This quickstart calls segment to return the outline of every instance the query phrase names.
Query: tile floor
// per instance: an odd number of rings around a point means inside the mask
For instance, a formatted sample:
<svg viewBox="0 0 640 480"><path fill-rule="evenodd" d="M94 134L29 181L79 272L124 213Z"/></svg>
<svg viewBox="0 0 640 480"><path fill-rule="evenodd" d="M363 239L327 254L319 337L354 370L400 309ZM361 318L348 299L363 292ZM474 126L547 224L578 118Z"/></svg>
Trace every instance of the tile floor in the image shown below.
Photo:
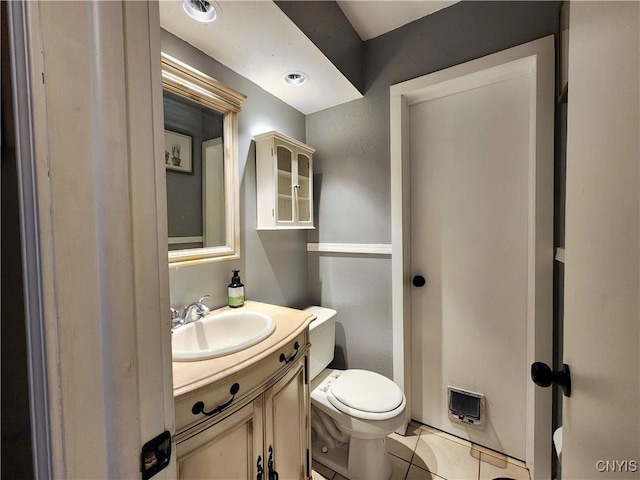
<svg viewBox="0 0 640 480"><path fill-rule="evenodd" d="M405 437L392 432L386 441L393 469L391 480L491 480L502 477L518 480L530 480L529 472L523 463L469 442L423 425L412 422ZM313 480L346 480L343 476L314 461L313 466Z"/></svg>

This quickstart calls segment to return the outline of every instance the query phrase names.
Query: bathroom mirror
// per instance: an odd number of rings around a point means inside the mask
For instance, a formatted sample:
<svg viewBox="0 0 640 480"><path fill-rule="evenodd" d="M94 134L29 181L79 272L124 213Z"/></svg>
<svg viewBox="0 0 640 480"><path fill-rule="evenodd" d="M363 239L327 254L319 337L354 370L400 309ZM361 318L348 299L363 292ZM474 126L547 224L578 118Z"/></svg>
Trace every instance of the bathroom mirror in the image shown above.
<svg viewBox="0 0 640 480"><path fill-rule="evenodd" d="M224 259L238 258L239 254L239 194L237 148L237 115L246 96L226 86L197 70L162 52L162 69L165 155L169 250L169 266L186 265Z"/></svg>

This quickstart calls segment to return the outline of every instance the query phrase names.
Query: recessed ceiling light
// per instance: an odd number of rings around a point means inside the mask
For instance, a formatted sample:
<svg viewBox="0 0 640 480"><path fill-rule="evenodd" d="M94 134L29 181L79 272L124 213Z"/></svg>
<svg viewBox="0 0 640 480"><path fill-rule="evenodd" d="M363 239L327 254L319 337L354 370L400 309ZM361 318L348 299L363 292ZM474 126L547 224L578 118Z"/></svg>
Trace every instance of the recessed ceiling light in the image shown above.
<svg viewBox="0 0 640 480"><path fill-rule="evenodd" d="M283 74L283 78L286 83L291 86L299 86L305 83L307 78L305 74L301 72L290 72Z"/></svg>
<svg viewBox="0 0 640 480"><path fill-rule="evenodd" d="M214 21L217 15L217 11L214 3L206 0L183 0L183 8L187 15L199 22L204 23L208 23Z"/></svg>

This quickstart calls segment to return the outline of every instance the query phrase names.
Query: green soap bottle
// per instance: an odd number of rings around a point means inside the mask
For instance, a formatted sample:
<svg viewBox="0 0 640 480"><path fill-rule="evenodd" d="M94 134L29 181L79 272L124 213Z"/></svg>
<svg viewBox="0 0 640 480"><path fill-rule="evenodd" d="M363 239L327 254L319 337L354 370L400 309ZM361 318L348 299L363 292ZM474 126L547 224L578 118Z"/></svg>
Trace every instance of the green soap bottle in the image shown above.
<svg viewBox="0 0 640 480"><path fill-rule="evenodd" d="M228 286L228 305L233 308L242 307L244 304L244 286L241 282L239 274L239 270L233 270L233 275L231 279L231 282Z"/></svg>

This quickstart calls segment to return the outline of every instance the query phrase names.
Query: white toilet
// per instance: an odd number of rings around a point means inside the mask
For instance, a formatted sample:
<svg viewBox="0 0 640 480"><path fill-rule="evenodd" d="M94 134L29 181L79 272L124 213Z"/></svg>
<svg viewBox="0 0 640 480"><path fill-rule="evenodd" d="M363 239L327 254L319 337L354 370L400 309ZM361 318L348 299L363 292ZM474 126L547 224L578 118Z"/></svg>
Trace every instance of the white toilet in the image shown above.
<svg viewBox="0 0 640 480"><path fill-rule="evenodd" d="M334 370L326 368L332 360L334 355L336 310L314 306L305 309L318 317L310 325L310 339L311 343L310 364L312 417L312 458L350 479L385 480L390 478L392 469L385 446L386 436L400 427L405 421L406 400L402 391L394 382L379 374L364 370Z"/></svg>

